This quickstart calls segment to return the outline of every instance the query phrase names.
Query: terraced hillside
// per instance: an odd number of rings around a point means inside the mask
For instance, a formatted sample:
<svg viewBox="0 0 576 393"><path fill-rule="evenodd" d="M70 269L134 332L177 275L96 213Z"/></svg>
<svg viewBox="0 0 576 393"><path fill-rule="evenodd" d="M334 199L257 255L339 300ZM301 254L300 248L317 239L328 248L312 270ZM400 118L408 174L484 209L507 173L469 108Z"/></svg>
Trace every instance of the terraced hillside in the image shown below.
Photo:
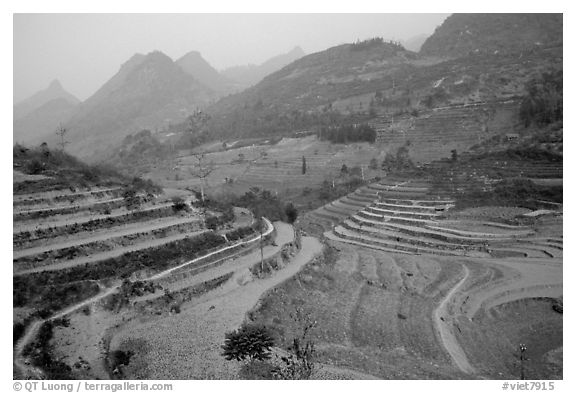
<svg viewBox="0 0 576 393"><path fill-rule="evenodd" d="M334 248L334 254L321 263L304 271L298 279L284 285L279 292L268 296L257 311L256 320L277 327L278 338L288 337L295 327L284 317L290 308L285 299L301 299L301 304L319 320L314 335L322 361L341 367L347 367L382 378L519 378L518 347L521 341L529 348L531 359L526 372L533 377L562 378L562 314L558 314L556 305L561 304L563 244L561 211L548 211L534 221L521 219L525 224L517 224L518 217L538 216L528 209L509 207L485 207L454 211L455 200L433 192L428 181L396 178L374 183L310 213L300 220L300 226L316 234L321 226L328 244ZM487 344L481 348L476 344L480 341Z"/></svg>
<svg viewBox="0 0 576 393"><path fill-rule="evenodd" d="M518 115L519 101L513 99L500 102L478 102L459 104L427 110L420 110L417 115L405 114L398 116L387 116L379 117L369 122L378 132L377 141L382 144L392 144L398 147L410 140L414 158L421 163L430 162L450 155L451 150L465 151L474 145L498 135L503 135L513 130L518 121Z"/></svg>
<svg viewBox="0 0 576 393"><path fill-rule="evenodd" d="M318 187L325 181L344 179L341 173L343 164L348 168L361 167L366 178L382 175L380 169L369 169L371 159L381 162L389 148L366 143L357 143L349 145L337 145L318 140L315 135L302 138L284 138L276 145L258 145L216 152L206 153L204 159L205 165L213 170L205 180L205 188L214 193L226 192L243 193L254 187L258 187L279 193L294 192L300 193L305 187ZM159 168L147 174L146 177L166 187L185 189L191 187L199 190L200 179L194 176L194 172L198 170L198 161L194 156L187 155L177 158L174 168ZM306 161L306 173L302 174L302 156Z"/></svg>
<svg viewBox="0 0 576 393"><path fill-rule="evenodd" d="M28 182L22 189L37 191L16 194L13 201L13 301L14 333L16 376L46 376L52 379L69 378L75 374L72 370L73 365L53 358L53 346L46 338L69 315L95 303L104 302L103 308L124 307L127 299L135 293L153 293L164 286L168 292L172 282L193 277L249 252L258 245L260 237L269 237L273 232L272 224L265 220L264 234L259 234L258 223L247 209L234 208L232 213L196 208L190 205L194 197L175 198L168 195L156 195L134 184L150 185L139 180L124 184L93 181L81 187L55 188L55 182L46 183L46 176L39 178L23 173L14 178L16 189L18 182ZM65 169L53 164L49 179L62 179L61 171L66 170L71 177L77 176L72 165ZM217 229L208 230L205 224L206 213L218 219ZM195 282L195 285L212 285L204 283L220 276ZM33 159L35 151L17 159Z"/></svg>

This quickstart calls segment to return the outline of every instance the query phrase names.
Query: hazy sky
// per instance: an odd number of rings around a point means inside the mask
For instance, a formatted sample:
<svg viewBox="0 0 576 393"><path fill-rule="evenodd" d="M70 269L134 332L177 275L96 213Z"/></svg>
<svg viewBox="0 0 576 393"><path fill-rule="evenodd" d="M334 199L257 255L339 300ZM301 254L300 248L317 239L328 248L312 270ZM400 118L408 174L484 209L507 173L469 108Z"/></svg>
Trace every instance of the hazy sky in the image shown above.
<svg viewBox="0 0 576 393"><path fill-rule="evenodd" d="M430 34L449 14L14 14L14 101L17 102L44 88L54 79L59 79L64 88L82 100L86 99L119 70L119 66L135 53L147 53L153 50L160 50L175 60L189 51L196 50L213 66L219 70L230 66L248 64L258 64L275 55L286 52L298 45L308 54L339 44L376 36L398 39L408 39L423 33Z"/></svg>

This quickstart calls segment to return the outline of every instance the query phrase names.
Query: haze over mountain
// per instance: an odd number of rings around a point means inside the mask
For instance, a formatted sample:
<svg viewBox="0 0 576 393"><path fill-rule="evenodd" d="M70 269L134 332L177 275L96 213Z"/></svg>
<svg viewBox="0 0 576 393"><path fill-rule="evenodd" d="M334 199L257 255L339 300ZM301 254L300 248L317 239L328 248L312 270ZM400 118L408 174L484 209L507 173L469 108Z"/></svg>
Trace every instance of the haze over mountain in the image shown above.
<svg viewBox="0 0 576 393"><path fill-rule="evenodd" d="M256 84L266 77L268 75L279 70L285 66L302 57L305 55L304 51L298 46L286 53L273 57L259 65L248 65L231 67L223 70L221 73L225 76L239 84L239 86L245 88Z"/></svg>
<svg viewBox="0 0 576 393"><path fill-rule="evenodd" d="M188 116L203 108L212 116L209 127L212 137L235 137L292 132L294 128L309 124L303 118L333 112L345 115L358 114L374 116L415 111L445 105L512 98L523 94L526 81L562 60L562 32L561 15L477 15L457 14L452 16L427 39L419 53L407 50L400 44L378 38L340 45L305 56L299 47L256 66L237 67L219 73L196 51L189 52L175 62L163 53L136 54L123 64L119 71L94 94L74 110L61 103L52 107L52 112L45 108L24 122L15 123L15 139L28 138L38 129L35 142L45 135L54 142L53 129L62 121L69 130L70 151L85 158L100 156L128 135L146 129L154 131L164 129L170 124L184 123ZM259 79L258 83L242 92L215 101L230 91L234 81L239 85L252 83ZM522 55L522 62L520 67L517 59Z"/></svg>
<svg viewBox="0 0 576 393"><path fill-rule="evenodd" d="M215 93L185 72L165 54L156 51L145 55L137 54L124 63L116 74L93 95L84 102L65 125L69 131L70 151L83 157L93 156L97 149L103 152L129 134L144 129L155 129L173 122L182 121L188 114L215 97Z"/></svg>
<svg viewBox="0 0 576 393"><path fill-rule="evenodd" d="M199 51L217 71L244 64L260 64L270 58L299 45L309 54L343 43L379 36L386 38L406 39L422 33L430 34L450 14L396 14L376 13L352 14L264 14L254 9L255 13L225 14L14 14L14 101L18 102L35 93L57 76L69 92L84 101L117 72L118 66L135 53L147 53L158 49L176 61L191 50ZM250 6L246 5L243 9L250 11Z"/></svg>
<svg viewBox="0 0 576 393"><path fill-rule="evenodd" d="M65 90L57 79L54 79L48 87L36 93L30 97L14 105L14 119L21 119L35 110L41 107L50 101L56 99L62 99L72 106L77 105L80 101L74 96Z"/></svg>
<svg viewBox="0 0 576 393"><path fill-rule="evenodd" d="M53 99L19 119L15 119L13 125L13 139L15 143L28 144L36 145L42 143L43 141L53 139L56 131L61 124L65 124L70 118L78 107L78 104L74 104L62 97Z"/></svg>
<svg viewBox="0 0 576 393"><path fill-rule="evenodd" d="M226 136L284 132L293 124L305 124L301 120L305 114L314 113L319 115L333 111L343 114L358 114L374 116L415 111L453 104L518 98L524 94L526 82L540 74L562 66L562 40L561 15L504 15L492 14L475 16L454 14L427 39L419 53L407 51L396 43L377 39L341 45L303 57L267 77L256 85L239 94L227 97L212 105L208 110L214 120L216 132Z"/></svg>
<svg viewBox="0 0 576 393"><path fill-rule="evenodd" d="M176 64L182 68L186 73L190 75L198 81L221 95L232 91L234 87L234 82L222 75L205 60L198 51L191 51L176 61Z"/></svg>
<svg viewBox="0 0 576 393"><path fill-rule="evenodd" d="M410 38L406 40L402 40L400 41L403 46L407 49L414 52L419 52L421 47L426 40L430 35L428 34L420 34L418 35Z"/></svg>

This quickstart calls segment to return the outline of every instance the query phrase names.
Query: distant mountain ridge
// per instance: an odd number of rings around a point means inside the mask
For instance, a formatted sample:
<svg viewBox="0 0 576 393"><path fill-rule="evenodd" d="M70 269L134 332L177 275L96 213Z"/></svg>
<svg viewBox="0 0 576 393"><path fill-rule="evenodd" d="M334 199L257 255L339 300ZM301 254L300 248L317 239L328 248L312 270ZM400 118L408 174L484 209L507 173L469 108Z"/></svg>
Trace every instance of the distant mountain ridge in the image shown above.
<svg viewBox="0 0 576 393"><path fill-rule="evenodd" d="M78 156L86 158L101 156L109 149L121 141L126 135L145 129L153 130L169 123L182 121L190 112L214 99L215 93L185 72L166 55L157 50L146 55L136 54L121 66L119 71L95 93L80 105L65 125L69 132L68 136L70 141L69 150Z"/></svg>
<svg viewBox="0 0 576 393"><path fill-rule="evenodd" d="M562 24L559 15L509 15L479 15L476 21L474 15L456 14L448 18L426 41L418 53L406 50L402 45L377 38L351 44L344 44L302 57L265 78L254 86L240 93L226 97L206 109L212 118L211 132L220 138L261 137L299 131L308 131L321 124L328 124L339 116L354 116L357 123L363 119L378 119L383 124L391 123L399 116L418 117L418 113L442 108L479 103L517 102L526 92L526 84L535 77L562 67ZM520 26L519 21L531 21L526 26ZM466 25L472 34L461 31ZM511 41L511 37L518 37L519 42ZM511 118L508 113L502 117Z"/></svg>
<svg viewBox="0 0 576 393"><path fill-rule="evenodd" d="M176 61L176 64L182 68L185 72L193 77L199 82L218 93L224 94L233 91L234 87L234 82L222 75L205 60L198 51L191 51L186 54Z"/></svg>
<svg viewBox="0 0 576 393"><path fill-rule="evenodd" d="M264 78L305 55L304 51L298 46L297 46L288 52L271 58L260 65L252 65L236 66L225 69L221 72L221 74L238 83L242 87L248 87L256 84Z"/></svg>
<svg viewBox="0 0 576 393"><path fill-rule="evenodd" d="M186 129L186 118L200 109L211 117L206 133L209 137L230 138L276 135L306 129L313 122L330 121L330 114L387 119L398 114L404 115L452 105L515 99L525 94L525 83L536 75L555 67L562 67L562 15L548 14L476 14L453 14L425 41L419 52L407 50L401 45L377 38L351 44L344 44L305 56L300 48L295 48L287 54L275 57L259 66L235 67L219 73L194 50L175 62L163 53L136 54L121 66L118 72L86 101L72 109L66 100L51 103L23 122L15 121L14 138L20 142L19 136L46 135L46 142L55 142L54 129L60 121L69 131L70 151L83 158L104 156L126 136L144 130ZM216 100L225 95L230 83L237 89L257 79L258 83L238 93ZM44 133L30 131L40 126ZM166 127L175 124L184 127Z"/></svg>
<svg viewBox="0 0 576 393"><path fill-rule="evenodd" d="M56 98L46 103L23 117L14 120L13 126L14 130L13 136L14 142L39 144L45 140L53 137L58 127L68 121L78 107L78 104L74 104L65 98Z"/></svg>
<svg viewBox="0 0 576 393"><path fill-rule="evenodd" d="M72 105L76 105L81 102L73 95L65 90L57 79L54 79L47 88L40 91L28 98L14 105L14 119L20 119L52 100L57 99L63 99Z"/></svg>

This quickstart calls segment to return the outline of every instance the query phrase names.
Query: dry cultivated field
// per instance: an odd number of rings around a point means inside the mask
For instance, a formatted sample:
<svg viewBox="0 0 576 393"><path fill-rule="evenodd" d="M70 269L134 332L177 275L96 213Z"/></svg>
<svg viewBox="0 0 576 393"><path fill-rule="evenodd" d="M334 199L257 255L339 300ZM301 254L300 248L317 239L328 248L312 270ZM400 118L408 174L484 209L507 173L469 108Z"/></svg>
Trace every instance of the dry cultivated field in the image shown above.
<svg viewBox="0 0 576 393"><path fill-rule="evenodd" d="M14 195L14 321L27 327L15 346L15 376L94 378L207 379L238 378L241 364L223 359L220 352L225 333L239 327L244 321L261 322L272 328L277 347L286 349L297 327L289 316L298 307L318 321L311 333L317 349L315 378L358 379L371 378L402 379L520 378L519 344L528 346L524 374L531 379L562 379L562 275L563 243L561 206L534 212L526 208L489 206L455 210L456 201L448 195L433 192L429 180L389 177L366 185L299 218L294 227L283 222L269 223L262 252L258 232L247 228L255 221L249 210L234 208L234 220L214 231L206 228L204 208L177 208L170 196L178 192L189 204L194 198L183 189L191 183L182 179L164 181L173 191L163 197L138 193L138 207L128 206L122 186L71 190L65 189ZM307 138L281 141L278 145L243 148L207 154L217 168L208 181L212 192L257 185L272 190L273 183L300 189L319 184L342 166L365 165L376 154L369 145L332 146ZM41 370L37 359L47 353L56 366ZM184 174L194 158L181 156L177 173ZM235 178L232 183L214 186L223 176ZM301 175L302 155L307 158L307 175ZM20 175L14 181L43 181ZM244 164L236 161L241 150Z"/></svg>
<svg viewBox="0 0 576 393"><path fill-rule="evenodd" d="M374 158L381 162L387 150L367 143L357 143L346 145L336 145L329 142L319 141L315 135L303 138L284 138L275 145L257 145L207 153L204 160L206 166L210 167L214 170L206 179L207 189L214 193L230 193L241 194L253 187L258 187L279 193L299 192L306 187L318 187L325 180L331 181L339 176L343 164L350 168L362 166L367 179L377 175L381 172L368 169L370 161ZM145 176L165 187L180 188L192 187L199 188L200 180L192 175L198 162L192 155L177 158L173 167L158 169ZM306 173L302 175L302 156L306 161Z"/></svg>

